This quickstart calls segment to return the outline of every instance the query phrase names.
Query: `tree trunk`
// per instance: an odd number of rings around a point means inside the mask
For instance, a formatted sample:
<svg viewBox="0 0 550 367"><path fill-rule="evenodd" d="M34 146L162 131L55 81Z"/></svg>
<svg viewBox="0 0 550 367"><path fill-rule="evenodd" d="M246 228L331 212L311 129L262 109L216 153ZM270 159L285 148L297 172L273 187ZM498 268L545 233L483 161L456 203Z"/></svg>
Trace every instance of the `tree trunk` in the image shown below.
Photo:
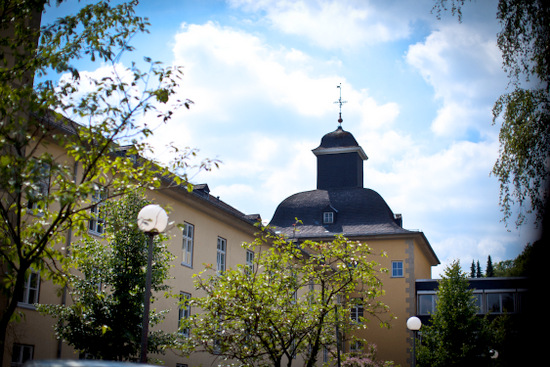
<svg viewBox="0 0 550 367"><path fill-rule="evenodd" d="M12 316L14 314L18 304L18 300L20 299L23 294L26 280L25 274L30 266L28 265L23 265L18 271L16 280L10 300L8 297L8 304L6 309L2 315L0 319L0 364L3 364L6 348L6 340L8 327Z"/></svg>

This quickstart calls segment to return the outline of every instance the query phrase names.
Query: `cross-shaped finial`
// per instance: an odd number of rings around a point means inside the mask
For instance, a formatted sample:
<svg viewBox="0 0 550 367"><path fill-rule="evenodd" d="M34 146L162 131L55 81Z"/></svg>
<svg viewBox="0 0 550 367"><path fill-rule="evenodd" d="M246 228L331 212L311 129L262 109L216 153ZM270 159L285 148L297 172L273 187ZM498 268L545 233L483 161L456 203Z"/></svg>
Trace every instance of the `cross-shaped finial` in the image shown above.
<svg viewBox="0 0 550 367"><path fill-rule="evenodd" d="M347 101L342 101L341 94L341 83L336 87L339 88L340 92L339 100L334 102L339 104L339 117L338 121L340 125L340 127L343 121L341 114L342 106L342 104L347 103Z"/></svg>

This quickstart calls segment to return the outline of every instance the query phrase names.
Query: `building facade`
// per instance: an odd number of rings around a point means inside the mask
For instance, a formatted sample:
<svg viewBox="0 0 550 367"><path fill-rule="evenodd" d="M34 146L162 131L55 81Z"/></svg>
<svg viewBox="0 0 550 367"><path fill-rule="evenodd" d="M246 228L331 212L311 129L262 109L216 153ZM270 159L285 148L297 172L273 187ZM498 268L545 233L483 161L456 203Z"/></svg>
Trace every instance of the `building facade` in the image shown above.
<svg viewBox="0 0 550 367"><path fill-rule="evenodd" d="M180 319L188 316L196 310L181 308L178 303L179 299L196 295L192 276L203 270L206 264L213 264L220 270L246 263L248 254L246 249L241 246L244 242L252 242L258 229L255 224L260 220L259 215L246 215L211 194L207 184L194 185L194 190L190 193L185 186L169 186L145 193L148 199L166 209L171 223L166 231L169 237L169 250L175 257L171 264L170 277L168 284L176 297L167 298L160 294L156 296L151 308L159 310L168 310L164 321L156 326L167 332L177 332ZM81 357L73 348L56 339L53 327L55 320L39 313L34 304L70 304L70 298L59 286L41 278L39 273L30 273L27 279L23 297L19 299L17 313L20 317L20 321L10 323L2 367L16 367L22 365L27 359L77 359ZM209 365L214 361L211 355L199 354L186 358L170 350L163 355L151 354L150 358L162 361L163 365L175 367ZM105 230L104 219L99 215L100 211L95 205L91 210L93 214L86 226L89 235L101 241ZM37 156L46 151L61 161L66 160L63 150L51 140L36 150ZM65 241L59 245L61 249L69 250L72 245L82 239L68 232ZM33 221L32 214L28 214L27 221ZM47 186L43 190L53 189ZM38 215L34 220L41 219ZM75 172L80 172L76 166Z"/></svg>
<svg viewBox="0 0 550 367"><path fill-rule="evenodd" d="M416 314L416 280L431 278L431 267L440 263L423 232L403 229L401 215L394 214L382 197L373 190L363 187L363 162L368 158L351 133L345 131L340 127L324 136L319 147L313 150L318 162L317 189L290 196L279 205L270 223L277 232L297 242L309 239L317 241L331 241L335 235L341 234L350 239L367 243L376 254L387 254L380 261L382 267L389 269L389 273L381 276L385 293L382 299L396 319L391 322L391 329L380 328L374 319L359 336L377 345L379 359L391 360L402 366L409 365L411 339L405 323L408 317ZM211 194L207 184L194 185L194 190L190 193L185 186L172 186L146 193L150 200L166 209L173 224L166 230L170 238L169 250L175 257L172 263L169 284L172 292L182 298L197 296L192 277L204 269L204 264L210 264L220 271L247 262L252 255L240 245L254 240L259 215L246 215ZM47 281L41 280L39 274L29 274L24 296L18 303L23 322L11 324L3 366L18 366L28 359L74 359L79 357L72 348L56 339L53 330L54 320L37 312L34 303L61 304L71 301L61 296L58 287ZM200 311L180 307L177 298L156 297L153 307L159 310L168 310L165 320L157 326L168 332L177 331L180 319ZM171 350L162 355L150 355L167 366L176 367L210 365L216 361L214 357L204 353L196 353L184 358ZM93 216L88 226L89 234L100 239L105 229L101 219ZM44 148L58 157L63 157L63 151L51 144ZM65 244L66 248L79 239L68 236ZM343 352L349 352L353 345L345 345ZM301 224L295 227L297 217Z"/></svg>
<svg viewBox="0 0 550 367"><path fill-rule="evenodd" d="M380 301L388 305L392 314L397 318L391 322L390 328L381 328L375 320L369 323L366 330L356 336L374 343L377 347L379 359L392 361L402 366L407 366L410 362L411 335L406 326L406 319L416 314L416 304L415 283L416 279L431 278L431 267L438 265L439 261L423 232L403 229L401 214L394 214L382 197L376 192L363 186L364 177L363 164L367 156L352 134L342 129L340 118L338 128L322 137L320 145L312 151L317 158L317 189L295 194L282 201L277 208L270 223L274 230L293 240L300 242L305 240L330 241L336 235L343 235L350 239L367 243L376 255L384 252L387 256L380 260L382 266L390 270L381 276L385 294ZM349 344L344 346L344 352L349 352L354 346Z"/></svg>

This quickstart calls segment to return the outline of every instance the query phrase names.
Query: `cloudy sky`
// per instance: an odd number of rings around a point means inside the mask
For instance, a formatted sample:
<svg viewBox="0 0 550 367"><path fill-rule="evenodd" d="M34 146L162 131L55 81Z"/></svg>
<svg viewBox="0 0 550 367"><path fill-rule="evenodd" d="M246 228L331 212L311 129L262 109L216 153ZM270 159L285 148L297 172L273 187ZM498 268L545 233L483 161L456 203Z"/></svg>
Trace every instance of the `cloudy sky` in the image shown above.
<svg viewBox="0 0 550 367"><path fill-rule="evenodd" d="M491 110L495 99L508 89L495 39L500 25L495 18L497 0L474 1L463 9L463 23L447 14L439 21L431 11L434 0L310 0L143 0L136 11L151 20L150 34L135 37L135 60L147 55L168 65L184 65L185 76L179 91L180 97L195 101L191 109L177 111L170 122L156 130L154 144L172 143L200 149L200 157L217 158L222 162L220 168L194 177L194 183L208 183L212 194L248 214L259 213L266 222L270 220L278 204L293 193L316 189L316 160L311 150L318 146L323 135L337 128L339 91L346 102L342 107L343 128L352 133L370 158L365 163L365 186L379 192L394 212L402 214L405 229L422 229L443 264L432 272L435 277L451 260L460 259L463 269L468 270L472 260L479 260L484 269L488 254L496 261L514 258L532 238L532 229L503 225L498 200L498 181L489 174L498 153L498 124L493 126ZM46 12L46 21L74 4ZM82 64L85 70L94 71L99 65Z"/></svg>

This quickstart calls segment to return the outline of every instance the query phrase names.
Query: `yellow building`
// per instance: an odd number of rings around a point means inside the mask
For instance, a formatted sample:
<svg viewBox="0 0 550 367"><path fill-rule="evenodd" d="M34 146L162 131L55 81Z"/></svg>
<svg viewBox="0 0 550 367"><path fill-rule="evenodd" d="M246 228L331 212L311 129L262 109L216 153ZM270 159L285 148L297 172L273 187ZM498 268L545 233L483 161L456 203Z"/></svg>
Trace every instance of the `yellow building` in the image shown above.
<svg viewBox="0 0 550 367"><path fill-rule="evenodd" d="M359 336L377 345L379 359L393 361L402 366L408 366L410 362L411 335L406 326L406 319L416 314L415 279L427 279L431 277L431 267L440 263L423 232L407 230L403 228L401 215L393 213L382 197L374 191L363 187L363 162L368 158L351 133L344 131L340 125L336 130L327 134L322 138L320 146L313 150L317 158L317 189L295 194L282 201L276 210L270 224L276 231L298 242L306 240L329 241L336 235L340 234L350 239L367 243L377 253L385 252L388 256L381 260L381 265L390 271L383 275L382 281L385 294L381 300L390 307L390 312L398 318L392 321L390 329L381 329L375 319ZM344 351L348 353L353 346L347 345ZM297 218L302 224L295 226Z"/></svg>
<svg viewBox="0 0 550 367"><path fill-rule="evenodd" d="M409 366L410 334L405 324L408 317L416 314L415 280L431 278L431 267L440 264L423 232L406 230L402 227L401 216L394 214L379 194L363 187L363 162L367 157L352 135L340 128L324 136L319 147L313 151L318 160L318 189L292 195L279 205L270 223L277 231L294 240L331 241L336 234L342 234L351 239L366 242L377 253L385 252L388 256L382 259L382 265L391 271L383 278L383 287L386 293L382 300L396 317L389 329L380 329L375 319L361 337L378 345L378 358L393 361L402 366ZM211 264L220 270L247 262L247 252L240 244L253 241L259 215L246 215L210 194L208 184L197 185L191 194L185 187L172 187L148 192L149 200L169 210L170 221L175 223L166 230L170 237L169 249L176 257L172 264L169 285L173 293L186 297L196 296L191 276L203 270L205 264ZM3 366L17 366L26 359L73 359L79 357L71 347L56 340L52 326L55 320L37 313L33 303L58 304L68 302L51 282L41 281L35 273L29 277L24 297L19 304L19 309L24 315L22 323L11 323ZM169 311L164 322L158 326L167 332L176 332L181 317L198 310L180 309L175 299L158 298L152 307ZM149 355L163 361L164 365L174 367L211 365L214 360L212 355L196 353L186 359L171 351L163 355ZM91 235L100 237L104 229L101 223L91 221L88 228ZM46 149L63 160L63 151L51 143ZM301 220L299 231L294 231L295 217ZM79 239L67 236L66 246ZM344 352L349 351L352 346L346 344Z"/></svg>
<svg viewBox="0 0 550 367"><path fill-rule="evenodd" d="M209 193L209 187L204 184L195 186L194 192L189 192L186 186L171 186L147 192L148 199L168 210L170 224L166 232L170 237L169 250L176 257L171 264L169 285L173 294L185 296L195 296L192 275L204 269L204 264L212 264L221 269L246 263L247 251L241 246L243 242L252 242L257 229L255 225L259 219L259 215L246 215ZM21 322L10 323L2 367L19 366L27 359L78 359L79 355L69 346L55 339L53 327L55 321L50 317L41 315L33 304L64 304L70 302L70 297L63 295L59 286L39 278L40 274L34 273L28 277L23 297L19 300L17 312L22 315ZM159 295L151 307L160 310L169 310L163 323L157 326L168 332L177 332L180 317L185 317L185 310L180 309L176 298L165 298ZM165 355L149 355L165 362L166 366L187 366L210 365L213 357L200 353L190 358L183 358L169 350ZM71 166L74 162L69 161L61 148L50 140L47 145L41 146L35 151L37 156L46 150L57 160ZM100 240L105 229L102 220L96 217L90 220L87 226L90 235ZM59 245L62 250L80 239L68 231L65 242ZM28 213L26 220L36 220L41 218ZM55 202L50 209L55 211ZM77 166L74 172L81 172ZM44 189L51 190L51 186Z"/></svg>
<svg viewBox="0 0 550 367"><path fill-rule="evenodd" d="M252 242L257 229L254 225L257 219L255 215L247 216L209 194L207 185L199 185L199 189L190 194L185 188L178 188L152 193L150 199L165 208L170 208L169 220L186 226L183 231L174 225L166 231L171 237L169 249L176 257L172 264L169 283L172 291L176 294L195 296L192 275L202 270L205 264L215 264L219 267L230 267L246 262L246 250L241 247L242 242ZM27 296L19 305L19 310L25 314L22 323L12 323L3 366L17 366L18 362L29 357L33 359L50 359L61 358L74 359L79 357L71 347L57 341L53 332L53 320L49 317L39 315L32 303L57 304L62 303L57 287L49 282L42 281L38 278L29 279ZM176 332L179 322L180 310L175 299L159 297L152 307L162 310L171 310L159 327L168 332ZM189 366L208 365L212 362L211 356L198 354L190 358L183 358L169 350L165 355L149 355L164 361L166 366L174 367L185 364ZM91 230L92 235L100 235L102 230L97 231Z"/></svg>

